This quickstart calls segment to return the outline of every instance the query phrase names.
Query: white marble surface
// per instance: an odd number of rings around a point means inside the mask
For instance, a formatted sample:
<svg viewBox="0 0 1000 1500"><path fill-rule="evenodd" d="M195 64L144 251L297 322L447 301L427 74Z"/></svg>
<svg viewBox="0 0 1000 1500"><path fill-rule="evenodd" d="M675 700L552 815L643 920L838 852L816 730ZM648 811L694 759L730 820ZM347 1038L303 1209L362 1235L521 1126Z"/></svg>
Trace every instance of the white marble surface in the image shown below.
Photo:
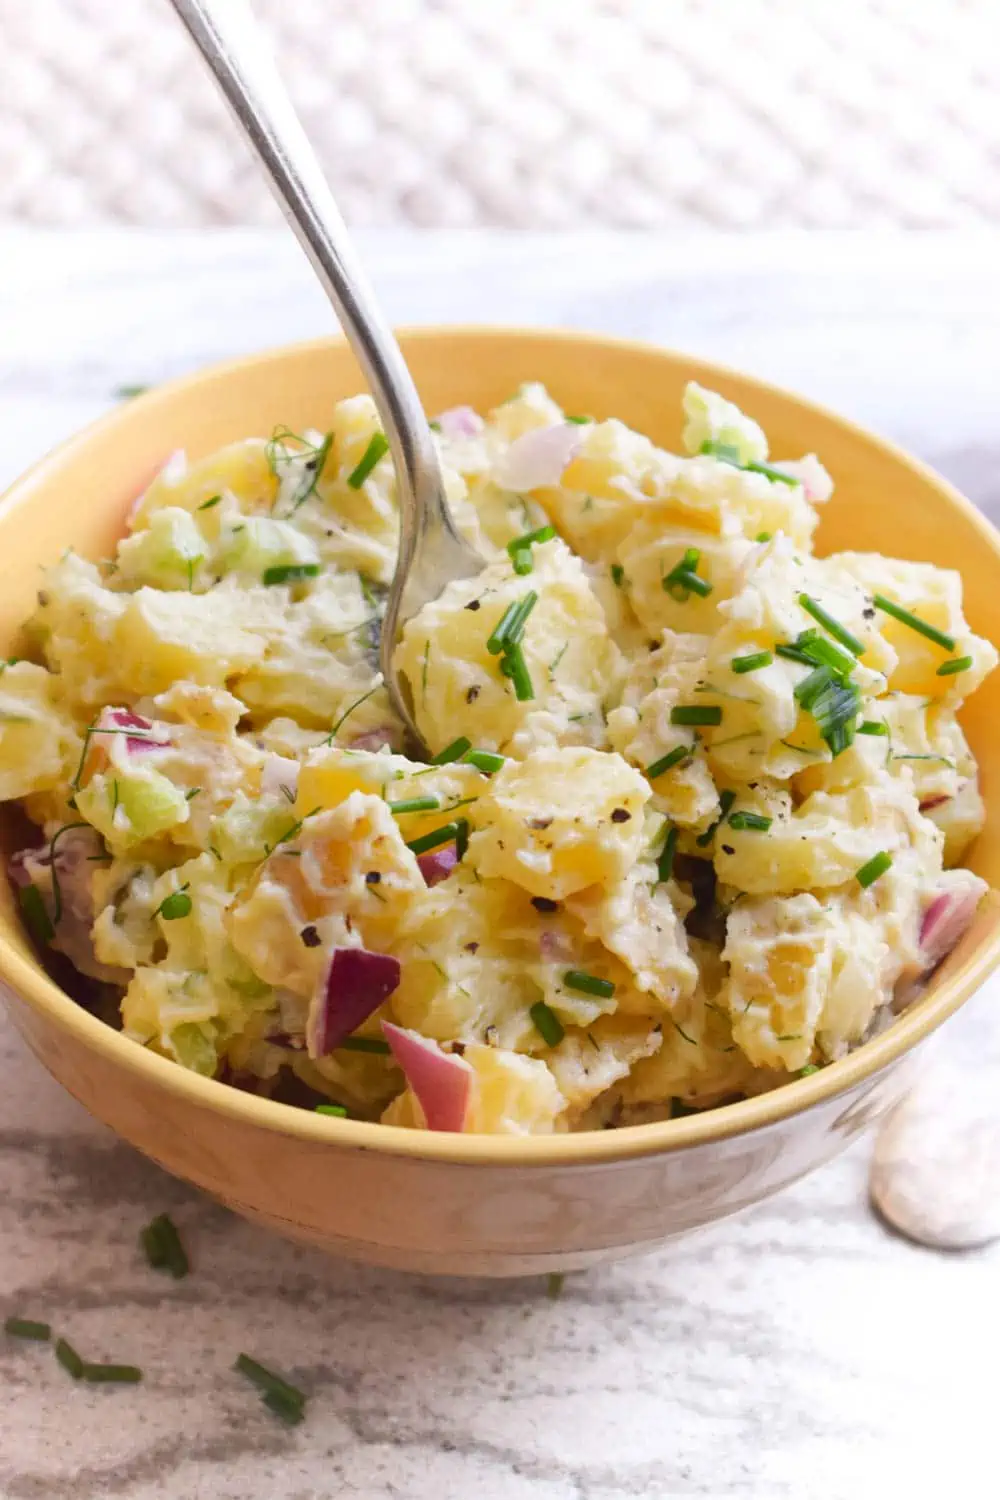
<svg viewBox="0 0 1000 1500"><path fill-rule="evenodd" d="M390 1500L738 1500L915 1500L960 1492L971 1500L995 1496L995 1335L1000 1293L1000 1251L945 1258L890 1237L867 1212L864 1150L853 1153L748 1216L655 1256L570 1279L557 1302L542 1284L418 1280L335 1263L244 1224L118 1144L53 1084L0 1021L0 1310L49 1319L90 1357L137 1361L147 1372L141 1388L90 1389L72 1384L42 1347L1 1340L0 1497L4 1500ZM770 239L663 242L639 237L555 239L404 237L370 241L375 275L394 319L553 322L639 334L738 363L824 399L915 447L988 508L1000 506L1000 240ZM43 237L0 235L0 483L108 403L117 384L154 380L224 355L323 331L331 322L292 245L263 235ZM287 1371L311 1394L307 1422L293 1433L278 1425L229 1365L242 1348ZM172 1212L190 1247L195 1272L177 1284L151 1273L134 1247L138 1228L162 1210Z"/></svg>

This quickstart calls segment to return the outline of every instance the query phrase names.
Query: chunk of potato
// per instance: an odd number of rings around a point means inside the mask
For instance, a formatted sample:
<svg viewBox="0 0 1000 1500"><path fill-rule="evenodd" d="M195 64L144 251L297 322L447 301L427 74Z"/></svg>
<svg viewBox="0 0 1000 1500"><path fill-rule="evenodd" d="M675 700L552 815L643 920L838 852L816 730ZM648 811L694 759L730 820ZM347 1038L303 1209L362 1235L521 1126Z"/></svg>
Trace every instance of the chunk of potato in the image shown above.
<svg viewBox="0 0 1000 1500"><path fill-rule="evenodd" d="M606 885L622 878L637 858L643 839L642 810L650 795L646 781L617 754L568 748L533 751L522 763L508 762L496 776L478 808L480 831L473 835L468 856L483 875L508 879L534 895L558 901L595 883Z"/></svg>

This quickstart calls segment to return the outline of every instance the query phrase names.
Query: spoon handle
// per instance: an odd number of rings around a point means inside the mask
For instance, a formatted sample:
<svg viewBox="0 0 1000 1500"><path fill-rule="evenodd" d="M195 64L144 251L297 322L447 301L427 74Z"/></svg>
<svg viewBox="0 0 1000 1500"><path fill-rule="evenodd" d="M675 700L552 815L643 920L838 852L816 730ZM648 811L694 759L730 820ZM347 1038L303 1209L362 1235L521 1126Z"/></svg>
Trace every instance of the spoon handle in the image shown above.
<svg viewBox="0 0 1000 1500"><path fill-rule="evenodd" d="M400 563L410 559L418 536L431 524L454 534L444 501L438 457L423 408L397 342L381 314L331 192L269 52L268 43L244 0L172 0L173 7L200 51L267 174L277 200L328 293L373 395L388 439L397 474L401 518Z"/></svg>

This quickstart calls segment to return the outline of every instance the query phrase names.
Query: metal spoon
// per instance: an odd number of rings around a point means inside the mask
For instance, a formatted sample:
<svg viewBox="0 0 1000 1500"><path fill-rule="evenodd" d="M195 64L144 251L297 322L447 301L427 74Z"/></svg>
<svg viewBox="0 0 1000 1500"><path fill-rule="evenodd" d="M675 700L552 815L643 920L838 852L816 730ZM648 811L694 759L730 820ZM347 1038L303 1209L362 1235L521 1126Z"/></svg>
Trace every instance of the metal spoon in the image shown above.
<svg viewBox="0 0 1000 1500"><path fill-rule="evenodd" d="M200 51L265 173L275 195L329 297L371 390L388 440L396 474L400 524L399 555L382 626L380 657L382 671L392 705L417 743L422 743L405 689L393 666L393 652L400 629L427 601L437 598L450 580L477 575L486 562L457 532L447 507L436 447L422 405L396 340L381 313L319 165L268 50L267 42L244 0L170 0Z"/></svg>

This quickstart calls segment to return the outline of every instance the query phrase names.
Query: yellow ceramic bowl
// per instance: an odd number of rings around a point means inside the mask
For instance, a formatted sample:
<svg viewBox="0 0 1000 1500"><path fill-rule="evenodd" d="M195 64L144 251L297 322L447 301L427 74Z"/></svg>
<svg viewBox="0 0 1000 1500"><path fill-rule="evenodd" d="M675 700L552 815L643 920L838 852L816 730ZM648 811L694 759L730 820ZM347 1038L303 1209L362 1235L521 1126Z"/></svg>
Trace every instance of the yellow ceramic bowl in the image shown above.
<svg viewBox="0 0 1000 1500"><path fill-rule="evenodd" d="M1000 929L990 906L922 998L884 1034L841 1062L765 1096L678 1121L612 1131L548 1137L499 1137L435 1134L316 1116L206 1080L126 1040L74 1003L38 966L4 881L0 893L0 975L13 1020L39 1059L89 1110L165 1168L276 1230L360 1260L432 1272L509 1275L574 1268L636 1252L753 1204L832 1156L897 1099L905 1083L900 1061L975 990L1000 958ZM1000 537L972 506L929 470L863 431L795 397L726 370L644 345L569 333L448 328L405 334L403 348L429 412L463 402L490 408L527 379L542 380L567 410L618 417L666 446L678 446L682 387L692 377L730 397L762 423L779 455L817 451L838 484L820 529L819 551L848 547L937 562L963 572L968 619L978 633L1000 640ZM343 342L324 341L240 360L173 383L119 408L44 460L9 492L0 510L0 655L18 652L18 627L32 607L39 569L70 545L93 557L106 554L123 528L128 503L175 447L197 456L248 434L267 434L277 423L324 428L332 401L363 388L357 366ZM978 692L963 720L981 769L989 820L970 862L994 887L1000 885L1000 741L992 729L1000 719L999 672ZM3 830L9 850L20 837L10 816Z"/></svg>

